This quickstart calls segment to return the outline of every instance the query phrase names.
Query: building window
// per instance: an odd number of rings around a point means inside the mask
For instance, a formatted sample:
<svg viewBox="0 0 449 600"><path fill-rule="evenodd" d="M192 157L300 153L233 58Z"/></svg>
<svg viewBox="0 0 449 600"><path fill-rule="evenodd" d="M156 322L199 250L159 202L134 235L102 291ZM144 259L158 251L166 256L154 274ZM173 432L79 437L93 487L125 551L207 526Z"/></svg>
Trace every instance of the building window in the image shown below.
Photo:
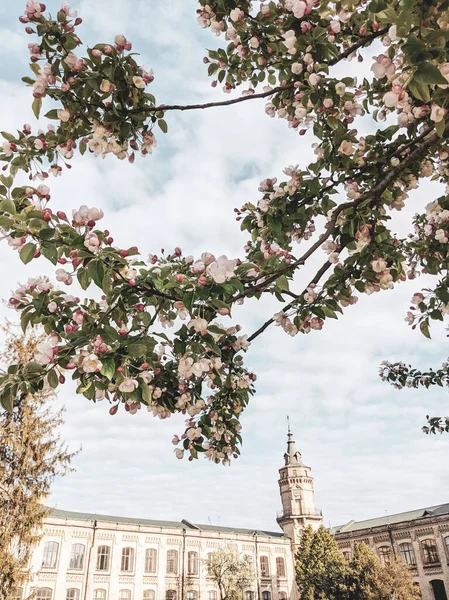
<svg viewBox="0 0 449 600"><path fill-rule="evenodd" d="M56 568L59 544L55 542L47 542L44 546L43 554L42 567L45 568Z"/></svg>
<svg viewBox="0 0 449 600"><path fill-rule="evenodd" d="M343 551L343 555L345 559L345 560L349 562L351 559L351 555L350 551Z"/></svg>
<svg viewBox="0 0 449 600"><path fill-rule="evenodd" d="M416 561L414 552L412 544L408 542L399 545L399 548L401 556L405 563L412 566L416 565Z"/></svg>
<svg viewBox="0 0 449 600"><path fill-rule="evenodd" d="M109 571L110 555L110 546L99 546L97 553L97 571ZM101 589L97 591L102 591Z"/></svg>
<svg viewBox="0 0 449 600"><path fill-rule="evenodd" d="M264 577L268 577L269 575L269 566L268 557L266 556L261 556L260 559L260 566L261 576Z"/></svg>
<svg viewBox="0 0 449 600"><path fill-rule="evenodd" d="M207 594L207 600L217 600L217 592L214 590L209 590Z"/></svg>
<svg viewBox="0 0 449 600"><path fill-rule="evenodd" d="M131 600L132 596L131 591L126 589L122 589L119 593L119 600Z"/></svg>
<svg viewBox="0 0 449 600"><path fill-rule="evenodd" d="M268 591L263 591L262 594L262 600L271 600L271 593Z"/></svg>
<svg viewBox="0 0 449 600"><path fill-rule="evenodd" d="M70 558L69 569L82 569L83 567L84 560L85 546L81 544L74 544L71 548L71 554Z"/></svg>
<svg viewBox="0 0 449 600"><path fill-rule="evenodd" d="M157 550L152 548L148 548L146 551L145 558L145 572L150 573L156 573L157 565Z"/></svg>
<svg viewBox="0 0 449 600"><path fill-rule="evenodd" d="M167 574L177 574L178 570L178 552L175 550L169 550L167 553L167 561L166 570ZM168 590L171 591L173 590Z"/></svg>
<svg viewBox="0 0 449 600"><path fill-rule="evenodd" d="M71 588L67 590L66 596L66 600L80 600L80 593L79 589L73 588Z"/></svg>
<svg viewBox="0 0 449 600"><path fill-rule="evenodd" d="M177 592L174 590L167 590L165 596L165 600L177 600Z"/></svg>
<svg viewBox="0 0 449 600"><path fill-rule="evenodd" d="M447 554L448 554L448 558L449 556L449 536L448 536L444 538L445 545Z"/></svg>
<svg viewBox="0 0 449 600"><path fill-rule="evenodd" d="M51 600L52 596L52 590L49 588L39 588L37 592L36 599L37 600Z"/></svg>
<svg viewBox="0 0 449 600"><path fill-rule="evenodd" d="M254 600L254 592L249 590L245 592L245 600Z"/></svg>
<svg viewBox="0 0 449 600"><path fill-rule="evenodd" d="M378 548L378 553L381 563L385 565L389 565L391 562L391 547L386 545Z"/></svg>
<svg viewBox="0 0 449 600"><path fill-rule="evenodd" d="M189 551L188 554L188 575L197 575L198 573L198 553L194 551Z"/></svg>
<svg viewBox="0 0 449 600"><path fill-rule="evenodd" d="M424 558L424 563L427 564L434 563L438 563L439 559L435 540L431 539L426 539L421 542Z"/></svg>
<svg viewBox="0 0 449 600"><path fill-rule="evenodd" d="M213 559L213 557L215 553L211 552L207 554L207 572L208 576L212 576L213 574L211 566L211 564L210 564Z"/></svg>
<svg viewBox="0 0 449 600"><path fill-rule="evenodd" d="M285 577L285 565L284 558L282 557L277 557L276 560L276 569L277 577Z"/></svg>
<svg viewBox="0 0 449 600"><path fill-rule="evenodd" d="M197 592L195 591L188 591L186 595L186 600L197 600L198 596Z"/></svg>
<svg viewBox="0 0 449 600"><path fill-rule="evenodd" d="M94 591L93 600L106 600L107 598L106 590L102 589L97 589L95 590Z"/></svg>
<svg viewBox="0 0 449 600"><path fill-rule="evenodd" d="M279 600L287 600L287 593L285 592L279 592Z"/></svg>
<svg viewBox="0 0 449 600"><path fill-rule="evenodd" d="M147 589L149 590L145 590L143 596L143 600L155 600L155 591L153 590Z"/></svg>
<svg viewBox="0 0 449 600"><path fill-rule="evenodd" d="M13 597L12 595L13 600L22 600L23 594L23 590L22 588L18 588L13 591Z"/></svg>
<svg viewBox="0 0 449 600"><path fill-rule="evenodd" d="M132 572L134 567L134 549L131 547L127 547L122 549L121 564L121 571L126 572Z"/></svg>

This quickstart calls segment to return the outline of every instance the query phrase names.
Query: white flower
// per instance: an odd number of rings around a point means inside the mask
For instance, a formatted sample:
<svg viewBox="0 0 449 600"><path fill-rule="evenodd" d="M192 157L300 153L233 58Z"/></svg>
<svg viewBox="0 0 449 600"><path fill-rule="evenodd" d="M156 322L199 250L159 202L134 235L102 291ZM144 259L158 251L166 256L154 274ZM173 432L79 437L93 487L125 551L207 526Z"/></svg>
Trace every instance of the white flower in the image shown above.
<svg viewBox="0 0 449 600"><path fill-rule="evenodd" d="M386 270L387 266L387 265L386 261L382 258L378 258L378 259L371 261L371 267L374 272L379 273L380 273Z"/></svg>
<svg viewBox="0 0 449 600"><path fill-rule="evenodd" d="M184 457L184 450L180 449L176 449L175 452L176 458L181 459Z"/></svg>
<svg viewBox="0 0 449 600"><path fill-rule="evenodd" d="M348 140L344 140L340 145L338 151L339 154L341 154L349 156L353 154L354 152L354 146L352 142Z"/></svg>
<svg viewBox="0 0 449 600"><path fill-rule="evenodd" d="M53 314L54 313L57 311L58 307L57 303L53 301L49 303L47 309L48 307L48 311Z"/></svg>
<svg viewBox="0 0 449 600"><path fill-rule="evenodd" d="M153 379L153 375L148 371L144 371L140 373L140 375L141 379L147 384L149 384Z"/></svg>
<svg viewBox="0 0 449 600"><path fill-rule="evenodd" d="M100 85L100 91L102 91L104 93L110 93L113 89L113 85L109 80L105 79L103 79Z"/></svg>
<svg viewBox="0 0 449 600"><path fill-rule="evenodd" d="M223 283L234 276L234 271L236 267L236 260L230 260L225 256L223 255L209 265L206 270L207 273L215 282L220 284Z"/></svg>
<svg viewBox="0 0 449 600"><path fill-rule="evenodd" d="M56 272L56 277L57 281L64 283L69 286L73 281L73 279L70 273L69 273L63 269L57 269Z"/></svg>
<svg viewBox="0 0 449 600"><path fill-rule="evenodd" d="M430 116L431 120L437 123L443 120L446 114L447 110L433 103Z"/></svg>
<svg viewBox="0 0 449 600"><path fill-rule="evenodd" d="M291 70L293 74L298 75L303 71L303 65L300 63L296 62L291 65Z"/></svg>
<svg viewBox="0 0 449 600"><path fill-rule="evenodd" d="M320 82L321 78L320 76L314 73L312 73L309 77L309 83L311 86L315 86Z"/></svg>
<svg viewBox="0 0 449 600"><path fill-rule="evenodd" d="M190 330L193 326L194 330L198 333L201 333L207 331L208 323L205 319L201 318L195 318L190 321L187 325L187 326Z"/></svg>
<svg viewBox="0 0 449 600"><path fill-rule="evenodd" d="M202 432L201 428L197 427L198 428L189 428L186 433L188 439L192 441L199 438L200 437Z"/></svg>
<svg viewBox="0 0 449 600"><path fill-rule="evenodd" d="M125 380L119 385L119 389L121 392L130 393L137 389L139 385L137 380L132 378L129 378Z"/></svg>
<svg viewBox="0 0 449 600"><path fill-rule="evenodd" d="M237 338L237 340L232 344L233 348L237 351L242 350L247 351L249 347L250 343L249 341L248 343L248 335L244 335Z"/></svg>
<svg viewBox="0 0 449 600"><path fill-rule="evenodd" d="M84 245L89 251L94 252L100 247L101 243L101 242L97 235L93 232L90 232L85 235Z"/></svg>
<svg viewBox="0 0 449 600"><path fill-rule="evenodd" d="M253 36L249 41L249 44L251 48L255 49L259 48L260 44L260 43L257 37Z"/></svg>
<svg viewBox="0 0 449 600"><path fill-rule="evenodd" d="M144 89L146 84L143 78L139 76L134 76L133 78L133 82L137 89Z"/></svg>
<svg viewBox="0 0 449 600"><path fill-rule="evenodd" d="M237 8L236 8L232 10L231 10L229 15L231 20L234 22L237 22L243 19L244 17L244 13L241 9Z"/></svg>
<svg viewBox="0 0 449 600"><path fill-rule="evenodd" d="M287 49L290 54L295 54L297 51L295 47L297 42L297 38L295 36L295 32L292 30L290 30L283 34L284 41L283 44L285 45Z"/></svg>
<svg viewBox="0 0 449 600"><path fill-rule="evenodd" d="M103 367L102 363L95 354L92 354L85 356L80 366L82 370L86 373L92 373L101 371Z"/></svg>
<svg viewBox="0 0 449 600"><path fill-rule="evenodd" d="M42 365L47 365L53 361L54 352L53 348L49 343L45 342L40 342L36 347L37 354L35 356L35 361Z"/></svg>
<svg viewBox="0 0 449 600"><path fill-rule="evenodd" d="M69 111L64 109L58 109L57 112L57 116L59 120L63 122L67 122L69 121L71 116Z"/></svg>

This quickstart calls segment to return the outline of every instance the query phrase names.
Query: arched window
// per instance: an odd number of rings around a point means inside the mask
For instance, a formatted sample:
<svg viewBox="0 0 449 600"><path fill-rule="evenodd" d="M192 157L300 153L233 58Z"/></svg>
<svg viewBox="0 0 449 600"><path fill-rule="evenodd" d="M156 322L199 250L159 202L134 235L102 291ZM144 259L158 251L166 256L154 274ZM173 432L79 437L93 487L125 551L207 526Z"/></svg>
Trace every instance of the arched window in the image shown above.
<svg viewBox="0 0 449 600"><path fill-rule="evenodd" d="M102 571L108 571L110 562L110 552L111 550L109 546L102 545L98 547L97 554L97 570Z"/></svg>
<svg viewBox="0 0 449 600"><path fill-rule="evenodd" d="M285 577L285 562L283 557L277 557L276 560L276 569L277 577Z"/></svg>
<svg viewBox="0 0 449 600"><path fill-rule="evenodd" d="M399 548L401 556L403 560L406 564L411 565L411 566L416 565L416 560L412 544L409 542L404 542L399 545Z"/></svg>
<svg viewBox="0 0 449 600"><path fill-rule="evenodd" d="M197 592L191 590L187 592L186 596L186 600L197 600L198 596Z"/></svg>
<svg viewBox="0 0 449 600"><path fill-rule="evenodd" d="M254 600L254 592L250 590L249 590L245 592L245 600Z"/></svg>
<svg viewBox="0 0 449 600"><path fill-rule="evenodd" d="M177 592L174 590L167 590L165 596L165 600L177 600Z"/></svg>
<svg viewBox="0 0 449 600"><path fill-rule="evenodd" d="M37 600L51 600L52 598L52 590L49 588L39 588L37 592L36 599Z"/></svg>
<svg viewBox="0 0 449 600"><path fill-rule="evenodd" d="M126 547L122 549L121 564L121 572L132 572L134 568L134 549L131 547Z"/></svg>
<svg viewBox="0 0 449 600"><path fill-rule="evenodd" d="M150 589L146 590L145 589L143 596L143 600L155 600L155 591Z"/></svg>
<svg viewBox="0 0 449 600"><path fill-rule="evenodd" d="M271 600L271 593L268 591L263 591L262 594L262 600Z"/></svg>
<svg viewBox="0 0 449 600"><path fill-rule="evenodd" d="M126 589L123 589L119 591L119 600L131 600L132 596L131 591Z"/></svg>
<svg viewBox="0 0 449 600"><path fill-rule="evenodd" d="M82 569L84 562L85 546L81 544L74 544L71 548L71 554L70 558L69 569Z"/></svg>
<svg viewBox="0 0 449 600"><path fill-rule="evenodd" d="M106 590L102 589L98 589L94 590L93 600L105 600L107 599L107 595Z"/></svg>
<svg viewBox="0 0 449 600"><path fill-rule="evenodd" d="M264 577L268 577L269 575L269 564L268 557L266 556L261 556L260 559L260 566L261 576Z"/></svg>
<svg viewBox="0 0 449 600"><path fill-rule="evenodd" d="M422 549L424 558L424 563L426 564L435 563L439 563L439 558L438 554L435 540L431 539L426 539L421 542Z"/></svg>
<svg viewBox="0 0 449 600"><path fill-rule="evenodd" d="M177 574L178 570L178 552L175 550L169 550L167 553L167 561L166 570L167 574ZM171 591L173 590L168 590Z"/></svg>
<svg viewBox="0 0 449 600"><path fill-rule="evenodd" d="M80 600L80 593L79 589L75 588L69 588L71 589L67 589L66 598L66 600Z"/></svg>
<svg viewBox="0 0 449 600"><path fill-rule="evenodd" d="M378 554L381 562L385 565L389 565L391 562L391 547L387 545L385 545L378 548Z"/></svg>
<svg viewBox="0 0 449 600"><path fill-rule="evenodd" d="M58 552L59 547L58 543L54 542L47 542L44 546L42 564L42 568L56 568Z"/></svg>
<svg viewBox="0 0 449 600"><path fill-rule="evenodd" d="M146 550L145 557L145 572L150 573L156 573L157 567L157 550L153 548L149 548Z"/></svg>
<svg viewBox="0 0 449 600"><path fill-rule="evenodd" d="M351 555L350 551L343 551L343 555L345 559L345 560L350 561L351 559Z"/></svg>
<svg viewBox="0 0 449 600"><path fill-rule="evenodd" d="M207 593L207 600L217 600L217 592L214 590L209 590Z"/></svg>
<svg viewBox="0 0 449 600"><path fill-rule="evenodd" d="M444 538L445 545L447 554L448 554L448 558L449 556L449 536L448 536Z"/></svg>
<svg viewBox="0 0 449 600"><path fill-rule="evenodd" d="M285 592L279 592L279 600L287 600L287 593Z"/></svg>
<svg viewBox="0 0 449 600"><path fill-rule="evenodd" d="M188 575L197 575L198 573L198 553L194 551L189 551L188 554Z"/></svg>

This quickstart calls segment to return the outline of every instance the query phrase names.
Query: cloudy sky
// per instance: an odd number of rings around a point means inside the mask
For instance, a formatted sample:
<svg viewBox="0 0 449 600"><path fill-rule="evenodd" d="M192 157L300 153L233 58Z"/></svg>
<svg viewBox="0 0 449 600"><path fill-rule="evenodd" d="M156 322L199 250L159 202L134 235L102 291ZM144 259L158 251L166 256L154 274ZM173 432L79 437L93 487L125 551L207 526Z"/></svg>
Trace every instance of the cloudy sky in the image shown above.
<svg viewBox="0 0 449 600"><path fill-rule="evenodd" d="M202 460L191 463L175 460L170 437L182 429L182 418L160 422L144 411L133 417L122 413L110 418L106 403L95 405L75 395L70 387L61 390L57 403L66 405L66 423L61 433L72 449L83 448L73 463L76 471L55 484L51 501L61 509L149 518L188 519L195 522L277 529L275 514L280 507L277 479L286 443L286 414L290 416L298 447L315 475L316 504L323 510L326 524L338 525L348 520L368 518L449 501L448 437L428 438L419 431L427 414L448 414L449 404L446 389L395 391L378 379L378 366L383 359L401 359L421 367L436 366L447 357L446 334L443 328L429 341L408 327L403 319L417 284L408 282L391 291L364 298L339 321L326 323L324 330L292 339L275 327L254 343L246 361L258 373L257 394L243 417L243 456L228 469ZM156 153L129 166L111 157L99 161L90 156L73 160L74 168L51 183L53 208L69 211L83 203L104 209L104 223L121 247L137 244L144 255L180 245L185 253L197 255L206 250L232 257L241 256L245 238L234 219L233 208L258 199L258 182L265 177L281 177L284 166L306 163L312 138L301 138L283 123L265 116L263 102L258 100L231 107L168 115L169 135L159 135ZM74 6L85 21L78 33L86 43L110 42L116 33L124 33L141 55L141 63L155 70L154 94L160 103L189 103L223 99L220 91L211 89L202 60L206 50L220 41L196 24L195 0L79 0ZM27 37L17 19L20 10L16 3L0 3L0 51L5 58L0 66L0 130L13 130L28 122L38 126L30 111L31 93L19 80L28 73ZM32 274L52 272L42 258L25 268L11 248L0 244L0 298L7 298L12 287ZM412 215L440 192L432 186L425 186L413 195L406 210L397 215L397 231L406 232ZM268 302L244 307L238 317L247 332L252 332L277 309ZM368 67L351 64L344 69L367 71ZM15 318L3 306L0 318ZM54 13L59 5L52 0L46 3Z"/></svg>

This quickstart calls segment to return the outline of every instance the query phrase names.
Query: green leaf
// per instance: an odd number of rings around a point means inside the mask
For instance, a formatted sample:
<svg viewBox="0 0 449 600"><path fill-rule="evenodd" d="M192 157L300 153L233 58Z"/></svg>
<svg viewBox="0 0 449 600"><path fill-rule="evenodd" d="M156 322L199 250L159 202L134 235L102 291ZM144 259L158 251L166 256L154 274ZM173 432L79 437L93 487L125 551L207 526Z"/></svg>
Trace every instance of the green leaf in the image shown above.
<svg viewBox="0 0 449 600"><path fill-rule="evenodd" d="M57 112L58 113L57 109L52 109L54 110L51 110L45 114L45 117L49 119L59 120L58 116Z"/></svg>
<svg viewBox="0 0 449 600"><path fill-rule="evenodd" d="M147 348L144 344L134 343L136 344L132 344L127 348L129 356L138 357L145 356L147 352Z"/></svg>
<svg viewBox="0 0 449 600"><path fill-rule="evenodd" d="M420 82L426 84L446 84L448 83L439 70L435 65L427 61L420 63L414 76L417 77Z"/></svg>
<svg viewBox="0 0 449 600"><path fill-rule="evenodd" d="M33 112L37 119L39 119L40 112L42 105L42 99L40 98L35 98L32 104L32 108Z"/></svg>
<svg viewBox="0 0 449 600"><path fill-rule="evenodd" d="M102 362L103 366L101 370L101 372L107 379L112 380L113 377L116 371L115 361L111 358L109 358L103 361Z"/></svg>
<svg viewBox="0 0 449 600"><path fill-rule="evenodd" d="M47 378L48 382L51 387L51 388L55 389L58 387L59 381L58 376L54 368L48 373Z"/></svg>
<svg viewBox="0 0 449 600"><path fill-rule="evenodd" d="M442 138L445 132L446 123L444 119L436 123L435 124L435 129L439 137Z"/></svg>
<svg viewBox="0 0 449 600"><path fill-rule="evenodd" d="M289 291L289 283L287 278L285 275L281 275L280 277L276 279L276 284L280 290L287 291Z"/></svg>
<svg viewBox="0 0 449 600"><path fill-rule="evenodd" d="M57 264L57 260L58 256L56 247L53 244L49 243L43 243L41 246L41 251L42 255L55 265Z"/></svg>
<svg viewBox="0 0 449 600"><path fill-rule="evenodd" d="M430 339L431 337L430 335L428 322L429 321L425 320L420 323L420 330L422 334L426 337Z"/></svg>
<svg viewBox="0 0 449 600"><path fill-rule="evenodd" d="M6 139L8 142L12 142L15 141L15 137L12 135L6 132L2 131L1 134L5 140Z"/></svg>
<svg viewBox="0 0 449 600"><path fill-rule="evenodd" d="M142 397L143 401L150 405L152 401L152 391L149 387L145 382L140 382L140 386L142 394Z"/></svg>
<svg viewBox="0 0 449 600"><path fill-rule="evenodd" d="M12 413L14 409L14 401L13 397L11 393L11 388L9 388L3 392L0 396L0 402L3 407L7 412Z"/></svg>
<svg viewBox="0 0 449 600"><path fill-rule="evenodd" d="M8 199L4 199L0 201L0 211L3 211L11 214L14 215L16 214L16 208L15 204L12 200Z"/></svg>
<svg viewBox="0 0 449 600"><path fill-rule="evenodd" d="M168 126L165 120L164 119L160 119L158 120L158 124L159 128L164 132L162 133L167 133L168 130Z"/></svg>
<svg viewBox="0 0 449 600"><path fill-rule="evenodd" d="M36 244L30 242L30 243L25 244L20 251L20 257L22 261L24 264L28 264L33 258L36 250Z"/></svg>
<svg viewBox="0 0 449 600"><path fill-rule="evenodd" d="M408 91L416 98L424 102L430 102L430 92L429 88L427 84L423 83L414 75L408 85Z"/></svg>
<svg viewBox="0 0 449 600"><path fill-rule="evenodd" d="M43 368L39 363L32 361L26 364L23 370L23 374L27 379L34 378L38 377L43 374Z"/></svg>

